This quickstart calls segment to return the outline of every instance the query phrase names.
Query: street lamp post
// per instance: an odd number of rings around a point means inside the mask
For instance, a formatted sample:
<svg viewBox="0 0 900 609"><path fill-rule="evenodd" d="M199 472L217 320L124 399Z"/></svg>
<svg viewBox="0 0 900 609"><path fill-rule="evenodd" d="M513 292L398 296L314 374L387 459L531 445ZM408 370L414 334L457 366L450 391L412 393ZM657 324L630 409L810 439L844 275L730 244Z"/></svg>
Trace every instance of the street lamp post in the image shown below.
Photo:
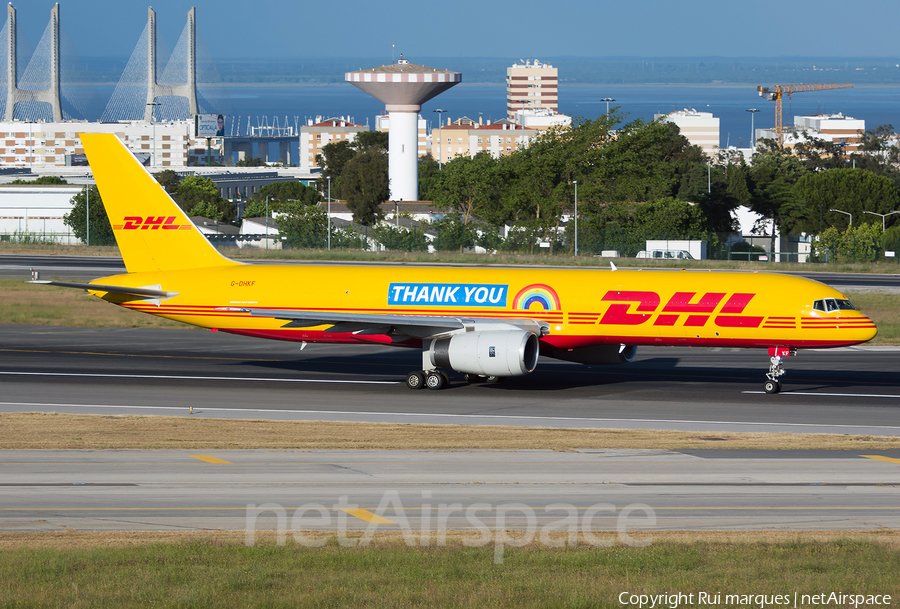
<svg viewBox="0 0 900 609"><path fill-rule="evenodd" d="M832 208L828 211L841 213L849 216L850 218L849 226L852 228L852 214L849 212L833 208Z"/></svg>
<svg viewBox="0 0 900 609"><path fill-rule="evenodd" d="M607 97L604 98L600 100L607 103L606 104L606 114L609 114L609 102L613 102L617 101L613 98Z"/></svg>
<svg viewBox="0 0 900 609"><path fill-rule="evenodd" d="M711 194L711 167L712 163L710 162L711 163L707 163L708 167L708 194Z"/></svg>
<svg viewBox="0 0 900 609"><path fill-rule="evenodd" d="M269 200L270 196L268 193L266 196L266 217L265 221L266 239L266 249L268 249L269 231Z"/></svg>
<svg viewBox="0 0 900 609"><path fill-rule="evenodd" d="M331 199L330 192L331 180L331 176L327 176L327 182L328 186L327 191L327 250L330 251L331 249L331 224L330 207Z"/></svg>
<svg viewBox="0 0 900 609"><path fill-rule="evenodd" d="M891 215L900 213L900 211L891 211L886 214L882 214L875 212L867 211L863 211L863 213L868 214L879 216L882 218L882 231L885 232L885 221L886 217Z"/></svg>
<svg viewBox="0 0 900 609"><path fill-rule="evenodd" d="M90 185L88 184L85 191L86 197L86 245L90 247L90 204L89 197Z"/></svg>
<svg viewBox="0 0 900 609"><path fill-rule="evenodd" d="M432 111L439 114L438 144L439 166L439 170L442 170L442 164L441 141L442 113L446 111L442 109L436 109Z"/></svg>
<svg viewBox="0 0 900 609"><path fill-rule="evenodd" d="M575 226L574 243L574 255L577 259L578 253L578 192L578 181L576 180L574 181L575 191L575 221L574 228Z"/></svg>
<svg viewBox="0 0 900 609"><path fill-rule="evenodd" d="M755 126L754 121L755 117L755 113L759 112L759 110L755 108L745 110L751 114L751 149L755 149Z"/></svg>
<svg viewBox="0 0 900 609"><path fill-rule="evenodd" d="M155 123L154 118L155 106L162 105L155 102L149 102L145 105L151 106L151 113L152 139L151 164L154 168L156 165L156 153L155 130Z"/></svg>

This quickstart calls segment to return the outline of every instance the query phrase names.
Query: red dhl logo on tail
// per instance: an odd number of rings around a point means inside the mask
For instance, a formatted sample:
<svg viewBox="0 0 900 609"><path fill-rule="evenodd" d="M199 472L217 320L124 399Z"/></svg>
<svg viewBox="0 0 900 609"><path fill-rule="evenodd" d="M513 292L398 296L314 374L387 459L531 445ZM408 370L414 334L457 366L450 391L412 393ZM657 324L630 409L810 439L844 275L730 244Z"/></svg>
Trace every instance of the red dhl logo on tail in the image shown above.
<svg viewBox="0 0 900 609"><path fill-rule="evenodd" d="M176 216L162 217L157 217L149 216L145 218L133 216L123 218L124 224L118 224L113 226L114 230L190 230L193 228L191 224L175 224Z"/></svg>
<svg viewBox="0 0 900 609"><path fill-rule="evenodd" d="M684 317L683 326L692 327L703 327L728 294L724 293L706 293L695 300L696 292L676 292L663 307L659 314L655 315L661 303L659 294L647 291L609 291L601 300L612 303L598 323L602 324L623 325L638 325L648 322L655 314L654 326L675 326L680 318ZM721 327L758 327L763 320L763 316L750 316L740 315L756 294L748 293L734 293L725 301L714 320L715 325ZM628 311L637 302L636 313Z"/></svg>

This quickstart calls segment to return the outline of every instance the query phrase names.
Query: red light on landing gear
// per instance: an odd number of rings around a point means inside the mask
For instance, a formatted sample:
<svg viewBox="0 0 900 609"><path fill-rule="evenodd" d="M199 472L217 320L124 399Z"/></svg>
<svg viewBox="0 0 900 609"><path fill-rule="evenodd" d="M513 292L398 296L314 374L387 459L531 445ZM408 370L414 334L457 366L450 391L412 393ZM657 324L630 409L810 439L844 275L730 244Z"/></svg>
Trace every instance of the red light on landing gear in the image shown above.
<svg viewBox="0 0 900 609"><path fill-rule="evenodd" d="M210 328L210 331L212 332L216 332L219 330L216 328Z"/></svg>

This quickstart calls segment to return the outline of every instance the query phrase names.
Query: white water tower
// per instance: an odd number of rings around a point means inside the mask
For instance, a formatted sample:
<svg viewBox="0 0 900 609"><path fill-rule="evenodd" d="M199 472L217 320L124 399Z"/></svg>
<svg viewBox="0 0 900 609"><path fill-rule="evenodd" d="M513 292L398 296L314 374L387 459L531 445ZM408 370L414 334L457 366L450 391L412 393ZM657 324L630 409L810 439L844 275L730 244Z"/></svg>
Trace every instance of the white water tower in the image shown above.
<svg viewBox="0 0 900 609"><path fill-rule="evenodd" d="M389 139L389 164L390 196L393 201L418 201L418 144L417 119L422 104L462 81L462 74L413 64L401 57L395 64L345 74L345 80L385 103L390 122Z"/></svg>

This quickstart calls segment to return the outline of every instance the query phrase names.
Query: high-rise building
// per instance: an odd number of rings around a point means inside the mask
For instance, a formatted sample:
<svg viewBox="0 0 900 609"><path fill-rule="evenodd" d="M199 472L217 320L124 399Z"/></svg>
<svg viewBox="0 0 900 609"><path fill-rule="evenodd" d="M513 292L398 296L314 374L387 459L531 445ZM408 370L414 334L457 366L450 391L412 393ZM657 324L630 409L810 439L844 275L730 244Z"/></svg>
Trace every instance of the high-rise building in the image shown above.
<svg viewBox="0 0 900 609"><path fill-rule="evenodd" d="M558 70L552 66L531 59L507 68L507 116L508 120L514 120L517 112L546 109L554 114L558 112Z"/></svg>

